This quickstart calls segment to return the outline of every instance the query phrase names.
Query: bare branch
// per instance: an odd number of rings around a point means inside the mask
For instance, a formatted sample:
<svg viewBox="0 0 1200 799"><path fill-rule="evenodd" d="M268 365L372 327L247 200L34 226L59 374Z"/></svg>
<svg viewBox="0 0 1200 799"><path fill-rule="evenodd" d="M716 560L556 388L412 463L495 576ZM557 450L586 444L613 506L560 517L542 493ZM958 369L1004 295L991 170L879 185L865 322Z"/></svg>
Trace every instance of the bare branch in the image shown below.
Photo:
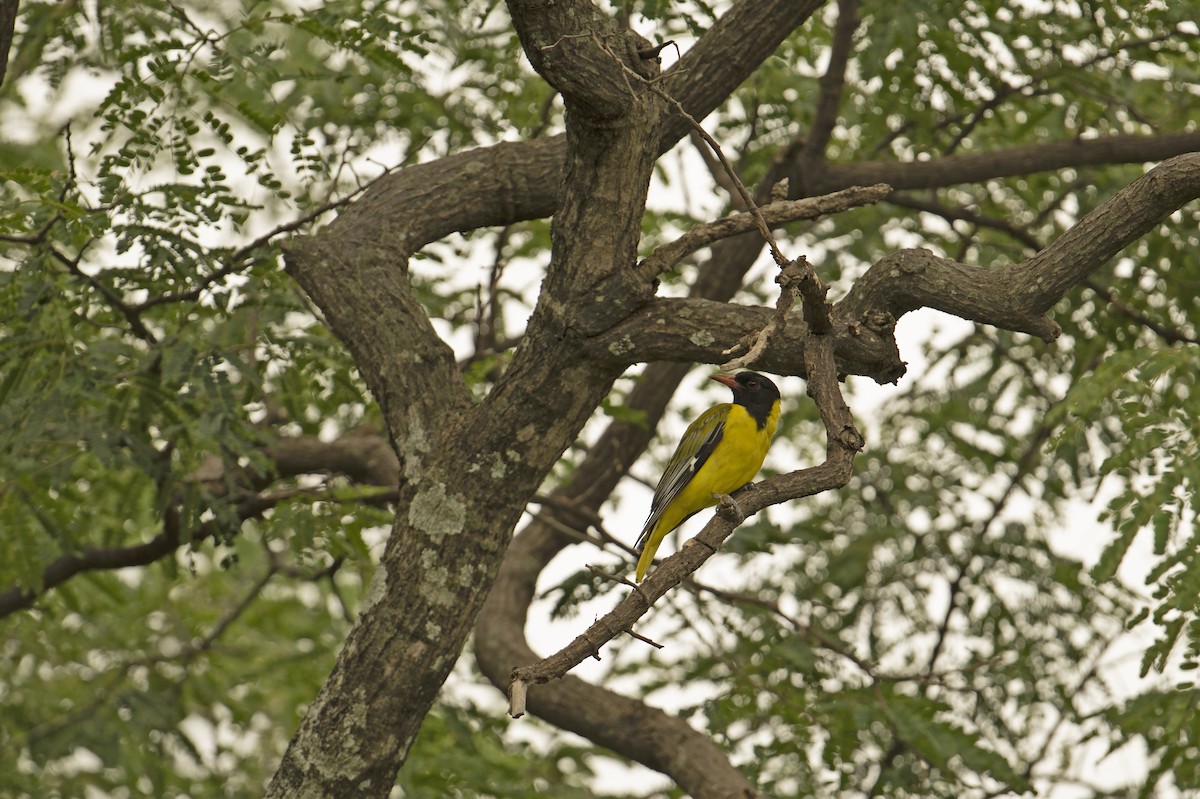
<svg viewBox="0 0 1200 799"><path fill-rule="evenodd" d="M1032 233L1006 219L979 214L966 208L954 207L939 202L923 200L898 193L892 193L887 200L893 204L937 215L949 221L961 220L978 227L996 230L1013 238L1031 251L1036 252L1042 249L1042 244ZM1139 310L1122 301L1115 293L1089 278L1081 282L1118 312L1150 330L1169 344L1200 343L1199 339L1176 327L1152 318Z"/></svg>
<svg viewBox="0 0 1200 799"><path fill-rule="evenodd" d="M1092 212L1052 244L1022 263L989 269L968 266L936 256L925 250L904 250L885 257L860 278L837 307L837 314L851 320L871 310L884 312L896 318L919 307L930 307L972 320L1053 340L1060 328L1044 314L1071 288L1081 283L1119 251L1200 194L1200 152L1171 158L1139 178Z"/></svg>
<svg viewBox="0 0 1200 799"><path fill-rule="evenodd" d="M234 509L239 522L259 517L265 512L292 497L327 493L327 487L294 488L254 493L277 478L325 472L343 474L360 483L388 488L393 490L368 494L356 500L365 504L379 504L396 499L395 487L399 479L398 461L384 438L375 433L349 434L337 441L325 442L313 436L279 439L267 448L265 453L272 461L274 471L269 475L239 475L236 481L245 490ZM124 547L85 547L82 551L59 556L43 568L38 590L17 586L0 591L0 618L32 606L40 595L83 573L148 565L171 555L181 546L230 533L212 521L204 523L185 540L182 534L178 512L172 507L165 510L162 531L148 541ZM184 481L204 484L207 496L214 501L228 496L230 482L226 477L223 464L214 456ZM356 501L342 496L342 501Z"/></svg>
<svg viewBox="0 0 1200 799"><path fill-rule="evenodd" d="M812 126L804 148L804 158L810 161L823 160L825 151L836 124L844 92L846 69L853 46L855 32L859 25L858 0L839 0L837 21L834 30L830 50L829 64L819 80L819 92Z"/></svg>
<svg viewBox="0 0 1200 799"><path fill-rule="evenodd" d="M703 161L714 183L728 195L733 207L740 211L745 211L746 207L740 196L734 183L726 172L721 162L713 153L712 149L698 133L693 129L689 135L690 142L697 153Z"/></svg>
<svg viewBox="0 0 1200 799"><path fill-rule="evenodd" d="M863 444L840 392L832 342L830 336L812 336L808 382L809 392L819 408L827 432L827 461L821 465L777 477L742 489L734 495L740 518L731 520L724 511L719 512L689 544L698 543L703 546L686 545L658 566L641 585L642 590L629 595L612 611L600 618L580 636L557 653L530 665L514 669L509 683L520 694L531 684L544 683L561 677L589 656L594 656L597 648L621 632L628 630L647 612L652 604L699 568L732 533L740 521L770 505L842 487L850 479L853 457Z"/></svg>
<svg viewBox="0 0 1200 799"><path fill-rule="evenodd" d="M890 194L891 188L884 183L871 186L850 188L822 196L789 201L777 201L757 208L765 225L775 226L800 220L809 220L881 201ZM659 247L637 266L642 275L652 276L664 271L694 252L719 240L757 229L757 221L753 214L744 211L713 222L697 225L674 241Z"/></svg>
<svg viewBox="0 0 1200 799"><path fill-rule="evenodd" d="M0 85L3 84L8 64L10 47L14 37L15 23L18 11L18 0L0 0Z"/></svg>
<svg viewBox="0 0 1200 799"><path fill-rule="evenodd" d="M1200 151L1166 160L1123 189L1036 255L1013 268L1014 275L1028 298L1030 311L1045 313L1071 288L1079 283L1122 249L1151 230L1184 205L1200 197Z"/></svg>
<svg viewBox="0 0 1200 799"><path fill-rule="evenodd" d="M655 298L620 324L589 342L589 356L600 358L610 358L624 364L661 361L718 364L727 360L725 343L754 336L770 323L774 310L758 306L744 306L691 298ZM868 376L880 383L891 383L903 376L905 370L894 341L894 317L869 313L861 321L838 315L834 316L832 334L840 373ZM774 334L757 363L766 371L781 374L807 375L807 352L808 332L805 321L796 317Z"/></svg>
<svg viewBox="0 0 1200 799"><path fill-rule="evenodd" d="M805 185L813 193L832 191L854 185L866 185L883 182L899 190L941 187L1072 167L1122 163L1146 163L1200 150L1200 131L1143 136L1121 135L1040 143L990 151L907 162L885 160L855 163L829 163ZM798 178L794 173L800 166L794 162L787 176ZM796 179L793 186L801 185Z"/></svg>

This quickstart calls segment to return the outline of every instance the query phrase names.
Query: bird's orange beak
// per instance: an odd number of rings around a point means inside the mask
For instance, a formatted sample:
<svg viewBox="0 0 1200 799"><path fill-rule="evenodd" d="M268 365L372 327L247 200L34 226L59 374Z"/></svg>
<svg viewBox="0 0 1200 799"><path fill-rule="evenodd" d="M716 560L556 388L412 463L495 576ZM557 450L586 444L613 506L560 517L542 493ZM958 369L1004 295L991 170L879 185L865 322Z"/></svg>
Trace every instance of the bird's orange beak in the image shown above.
<svg viewBox="0 0 1200 799"><path fill-rule="evenodd" d="M721 374L710 375L710 379L723 384L732 389L736 388L738 385L734 376Z"/></svg>

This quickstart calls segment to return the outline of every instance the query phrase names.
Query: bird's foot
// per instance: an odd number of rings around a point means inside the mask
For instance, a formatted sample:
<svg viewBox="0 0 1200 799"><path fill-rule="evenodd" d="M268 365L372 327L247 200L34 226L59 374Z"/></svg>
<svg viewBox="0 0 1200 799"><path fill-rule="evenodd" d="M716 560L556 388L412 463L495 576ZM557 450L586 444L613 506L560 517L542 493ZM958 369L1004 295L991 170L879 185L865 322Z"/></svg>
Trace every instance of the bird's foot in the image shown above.
<svg viewBox="0 0 1200 799"><path fill-rule="evenodd" d="M723 512L735 525L739 525L745 520L746 516L732 497L728 494L712 494L718 500L720 508L719 512Z"/></svg>

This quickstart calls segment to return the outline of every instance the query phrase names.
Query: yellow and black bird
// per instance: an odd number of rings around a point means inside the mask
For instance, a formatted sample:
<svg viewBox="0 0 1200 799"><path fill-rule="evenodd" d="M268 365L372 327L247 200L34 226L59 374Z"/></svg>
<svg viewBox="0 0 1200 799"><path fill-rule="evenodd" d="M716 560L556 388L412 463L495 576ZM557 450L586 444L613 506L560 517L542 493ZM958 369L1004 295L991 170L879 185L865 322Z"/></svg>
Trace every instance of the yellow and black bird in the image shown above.
<svg viewBox="0 0 1200 799"><path fill-rule="evenodd" d="M717 495L729 494L751 481L760 468L776 429L780 411L780 392L772 381L761 374L745 371L733 376L713 374L712 379L729 387L733 393L733 402L719 404L706 411L690 424L656 487L650 513L636 545L640 553L636 571L637 582L643 579L663 538L698 511L718 504Z"/></svg>

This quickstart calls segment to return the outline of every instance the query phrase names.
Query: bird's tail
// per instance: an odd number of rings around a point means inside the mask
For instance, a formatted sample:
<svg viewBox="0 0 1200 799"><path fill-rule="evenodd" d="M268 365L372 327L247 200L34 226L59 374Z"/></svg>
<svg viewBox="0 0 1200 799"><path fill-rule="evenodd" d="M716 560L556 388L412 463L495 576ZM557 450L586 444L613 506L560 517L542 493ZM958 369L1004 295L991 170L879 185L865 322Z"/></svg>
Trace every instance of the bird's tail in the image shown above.
<svg viewBox="0 0 1200 799"><path fill-rule="evenodd" d="M655 536L658 519L651 519L642 531L637 544L640 550L639 558L637 563L635 580L641 582L654 559L661 537Z"/></svg>

